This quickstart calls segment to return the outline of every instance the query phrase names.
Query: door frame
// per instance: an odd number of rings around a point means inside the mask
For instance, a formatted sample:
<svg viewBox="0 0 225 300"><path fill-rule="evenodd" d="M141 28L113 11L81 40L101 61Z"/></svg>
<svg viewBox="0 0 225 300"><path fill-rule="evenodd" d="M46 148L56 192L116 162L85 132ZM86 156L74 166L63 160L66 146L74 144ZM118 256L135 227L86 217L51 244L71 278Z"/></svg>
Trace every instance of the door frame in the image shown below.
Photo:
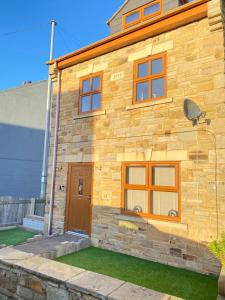
<svg viewBox="0 0 225 300"><path fill-rule="evenodd" d="M92 162L79 163L81 162L77 163L68 163L67 180L66 199L65 217L64 224L64 232L68 231L68 219L70 203L70 196L71 178L72 169L73 167L77 167L90 166L92 169L91 187L90 196L91 194L90 210L90 219L88 231L88 235L91 236L92 226L92 219L93 197L93 189L94 163Z"/></svg>

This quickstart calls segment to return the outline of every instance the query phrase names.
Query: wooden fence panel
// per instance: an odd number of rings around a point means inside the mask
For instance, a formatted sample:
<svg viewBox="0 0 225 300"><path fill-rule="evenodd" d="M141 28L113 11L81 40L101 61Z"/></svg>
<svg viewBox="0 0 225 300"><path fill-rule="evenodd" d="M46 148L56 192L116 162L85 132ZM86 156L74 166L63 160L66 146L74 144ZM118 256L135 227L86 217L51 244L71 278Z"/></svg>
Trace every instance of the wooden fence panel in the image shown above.
<svg viewBox="0 0 225 300"><path fill-rule="evenodd" d="M23 218L26 216L31 214L32 205L31 204L34 199L25 199L9 197L0 197L0 227L6 226L17 225L22 224ZM35 199L34 214L40 216L44 216L45 202L45 200Z"/></svg>

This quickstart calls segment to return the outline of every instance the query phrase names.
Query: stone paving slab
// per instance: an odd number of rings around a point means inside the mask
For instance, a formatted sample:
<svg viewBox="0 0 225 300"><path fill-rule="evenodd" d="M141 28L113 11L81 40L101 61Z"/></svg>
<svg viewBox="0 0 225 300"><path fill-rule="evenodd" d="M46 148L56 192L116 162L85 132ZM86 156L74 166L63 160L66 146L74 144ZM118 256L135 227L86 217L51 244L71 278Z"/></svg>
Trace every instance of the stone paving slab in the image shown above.
<svg viewBox="0 0 225 300"><path fill-rule="evenodd" d="M46 259L47 263L40 265L42 266L37 267L36 271L41 274L43 274L49 277L63 281L67 281L72 278L84 272L86 272L86 270L80 268L74 267L67 265L63 265L63 268L61 263L53 261L48 261L50 260Z"/></svg>
<svg viewBox="0 0 225 300"><path fill-rule="evenodd" d="M28 270L35 271L36 271L39 266L39 268L43 265L49 264L47 263L50 261L45 259L45 258L33 255L28 258L21 260L15 262L15 265L23 268Z"/></svg>
<svg viewBox="0 0 225 300"><path fill-rule="evenodd" d="M129 283L125 283L111 294L109 295L108 299L111 300L129 300L133 299L138 300L169 300L170 296L142 287Z"/></svg>
<svg viewBox="0 0 225 300"><path fill-rule="evenodd" d="M83 239L82 237L74 235L68 234L64 234L59 236L53 237L47 237L40 240L35 241L35 240L28 243L23 244L15 246L13 247L16 249L25 252L32 253L36 255L42 255L42 254L56 250L58 246L62 245L64 243L77 243Z"/></svg>
<svg viewBox="0 0 225 300"><path fill-rule="evenodd" d="M15 262L20 261L28 259L34 256L30 253L27 253L20 251L14 249L10 247L6 247L1 249L0 250L0 260L5 260L3 261L8 262L17 263Z"/></svg>
<svg viewBox="0 0 225 300"><path fill-rule="evenodd" d="M88 271L85 272L67 281L67 286L70 288L76 288L80 291L85 292L91 292L92 295L104 299L115 290L119 288L120 286L124 284L124 281L107 276L92 272Z"/></svg>

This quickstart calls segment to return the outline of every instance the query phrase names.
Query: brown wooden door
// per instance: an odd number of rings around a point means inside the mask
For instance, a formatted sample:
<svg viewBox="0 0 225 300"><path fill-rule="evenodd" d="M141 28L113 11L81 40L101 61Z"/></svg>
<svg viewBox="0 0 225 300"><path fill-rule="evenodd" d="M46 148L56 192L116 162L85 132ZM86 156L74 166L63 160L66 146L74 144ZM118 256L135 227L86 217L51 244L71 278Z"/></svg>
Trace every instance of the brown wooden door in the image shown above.
<svg viewBox="0 0 225 300"><path fill-rule="evenodd" d="M92 164L69 164L68 180L67 201L66 217L65 230L68 231L78 231L83 233L90 234L91 222L92 183Z"/></svg>

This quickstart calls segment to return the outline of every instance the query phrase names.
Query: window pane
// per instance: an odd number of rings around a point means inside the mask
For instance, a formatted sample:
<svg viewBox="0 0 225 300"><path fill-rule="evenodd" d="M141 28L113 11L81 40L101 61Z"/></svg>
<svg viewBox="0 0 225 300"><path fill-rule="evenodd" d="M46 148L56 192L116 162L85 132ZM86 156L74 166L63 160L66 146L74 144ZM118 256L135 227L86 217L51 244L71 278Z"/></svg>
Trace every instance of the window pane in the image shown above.
<svg viewBox="0 0 225 300"><path fill-rule="evenodd" d="M156 79L152 80L152 98L156 98L161 97L165 95L165 78L158 78L160 79Z"/></svg>
<svg viewBox="0 0 225 300"><path fill-rule="evenodd" d="M84 80L83 83L83 87L82 91L83 93L87 93L90 92L91 87L90 83L90 79L86 80Z"/></svg>
<svg viewBox="0 0 225 300"><path fill-rule="evenodd" d="M162 58L154 60L152 62L152 73L153 75L161 73L163 70L163 62Z"/></svg>
<svg viewBox="0 0 225 300"><path fill-rule="evenodd" d="M140 17L140 12L134 12L134 13L127 16L126 17L126 24L130 23L139 19Z"/></svg>
<svg viewBox="0 0 225 300"><path fill-rule="evenodd" d="M146 185L146 168L144 167L134 166L132 167L127 167L126 170L126 183L128 184L145 185Z"/></svg>
<svg viewBox="0 0 225 300"><path fill-rule="evenodd" d="M140 78L148 76L149 72L149 63L147 62L145 63L139 64L138 67L138 78Z"/></svg>
<svg viewBox="0 0 225 300"><path fill-rule="evenodd" d="M147 16L152 14L160 10L160 4L158 3L153 5L152 5L145 8L144 11L144 16Z"/></svg>
<svg viewBox="0 0 225 300"><path fill-rule="evenodd" d="M92 110L97 110L101 108L101 94L99 93L97 94L93 94L92 99Z"/></svg>
<svg viewBox="0 0 225 300"><path fill-rule="evenodd" d="M178 215L178 193L172 192L168 192L152 191L151 194L151 213L157 215L169 216L173 217L177 217Z"/></svg>
<svg viewBox="0 0 225 300"><path fill-rule="evenodd" d="M158 166L152 168L152 183L153 185L162 186L175 186L176 184L176 172L175 167L171 166Z"/></svg>
<svg viewBox="0 0 225 300"><path fill-rule="evenodd" d="M101 89L100 88L100 78L98 75L96 78L95 76L92 80L92 89L93 91Z"/></svg>
<svg viewBox="0 0 225 300"><path fill-rule="evenodd" d="M149 82L147 81L148 82L138 83L136 87L137 87L136 97L137 101L141 101L149 99Z"/></svg>
<svg viewBox="0 0 225 300"><path fill-rule="evenodd" d="M87 97L82 97L81 102L81 112L87 112L91 110L90 103L90 96L85 96Z"/></svg>
<svg viewBox="0 0 225 300"><path fill-rule="evenodd" d="M147 213L148 211L148 191L138 190L126 190L125 195L125 209L129 211Z"/></svg>

